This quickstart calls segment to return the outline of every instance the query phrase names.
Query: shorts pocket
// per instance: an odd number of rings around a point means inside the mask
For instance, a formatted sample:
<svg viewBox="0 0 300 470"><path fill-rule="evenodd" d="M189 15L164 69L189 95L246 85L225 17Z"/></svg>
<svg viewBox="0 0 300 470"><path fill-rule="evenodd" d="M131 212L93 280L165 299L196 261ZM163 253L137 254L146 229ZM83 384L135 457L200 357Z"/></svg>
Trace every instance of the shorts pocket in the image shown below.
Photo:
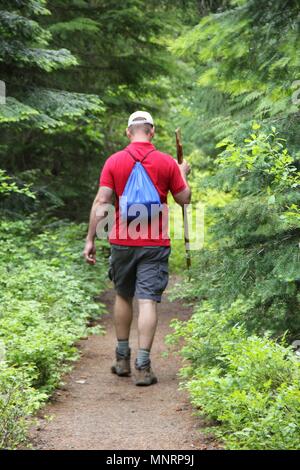
<svg viewBox="0 0 300 470"><path fill-rule="evenodd" d="M109 265L108 272L108 276L111 281L114 281L114 270L112 262L112 258L110 255L109 260Z"/></svg>
<svg viewBox="0 0 300 470"><path fill-rule="evenodd" d="M158 276L158 292L161 293L164 291L168 284L169 277L169 273L168 264L166 263L159 263Z"/></svg>
<svg viewBox="0 0 300 470"><path fill-rule="evenodd" d="M108 276L111 281L114 281L114 277L113 268L111 267L109 267L108 272Z"/></svg>

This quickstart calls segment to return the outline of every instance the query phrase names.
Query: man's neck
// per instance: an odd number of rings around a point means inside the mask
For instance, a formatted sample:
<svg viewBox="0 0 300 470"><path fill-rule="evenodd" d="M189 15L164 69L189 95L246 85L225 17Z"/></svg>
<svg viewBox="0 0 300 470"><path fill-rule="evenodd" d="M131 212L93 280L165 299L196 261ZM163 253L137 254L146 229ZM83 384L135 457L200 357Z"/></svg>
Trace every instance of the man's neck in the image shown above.
<svg viewBox="0 0 300 470"><path fill-rule="evenodd" d="M135 136L135 137L131 139L131 143L150 143L152 142L148 139L142 136Z"/></svg>

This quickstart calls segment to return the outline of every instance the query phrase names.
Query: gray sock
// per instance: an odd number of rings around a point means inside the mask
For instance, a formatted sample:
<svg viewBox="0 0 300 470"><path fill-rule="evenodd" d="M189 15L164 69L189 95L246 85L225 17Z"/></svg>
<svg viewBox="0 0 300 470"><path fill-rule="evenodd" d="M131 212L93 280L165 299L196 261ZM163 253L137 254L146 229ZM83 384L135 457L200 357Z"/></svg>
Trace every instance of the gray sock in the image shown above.
<svg viewBox="0 0 300 470"><path fill-rule="evenodd" d="M138 351L136 362L136 365L138 368L147 366L150 362L150 350L140 348Z"/></svg>
<svg viewBox="0 0 300 470"><path fill-rule="evenodd" d="M122 355L123 356L127 356L129 352L129 340L118 340L117 345L117 350L118 354Z"/></svg>

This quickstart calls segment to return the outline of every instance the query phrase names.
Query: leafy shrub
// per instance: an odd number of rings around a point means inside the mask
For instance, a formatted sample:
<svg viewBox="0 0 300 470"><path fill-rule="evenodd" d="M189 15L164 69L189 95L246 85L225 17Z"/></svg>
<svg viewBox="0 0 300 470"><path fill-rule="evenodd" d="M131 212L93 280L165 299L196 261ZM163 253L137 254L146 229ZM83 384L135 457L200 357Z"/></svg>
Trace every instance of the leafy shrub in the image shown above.
<svg viewBox="0 0 300 470"><path fill-rule="evenodd" d="M32 387L31 382L35 375L34 369L27 366L23 368L15 367L0 362L0 414L1 418L0 423L0 449L8 449L12 448L17 444L25 443L26 433L28 425L28 416L32 415L40 406L43 401L47 398L47 395Z"/></svg>
<svg viewBox="0 0 300 470"><path fill-rule="evenodd" d="M300 294L299 232L300 234L299 215L300 194L299 189L300 181L295 159L288 152L283 141L274 128L269 132L262 131L258 123L254 123L250 136L242 144L226 139L219 144L222 151L216 161L217 165L214 173L202 181L202 185L222 193L227 192L231 197L222 205L213 200L209 200L205 211L208 236L204 250L193 255L191 282L177 290L178 295L199 300L208 299L217 309L230 306L240 294L251 299L251 307L245 316L248 332L261 335L267 330L275 337L281 336L288 330L291 339L297 338L300 330L299 304Z"/></svg>
<svg viewBox="0 0 300 470"><path fill-rule="evenodd" d="M22 194L28 197L35 199L35 194L31 192L29 187L30 186L26 185L22 188L20 188L12 178L8 176L4 170L0 169L0 195L1 197L6 196L10 196L10 195L15 193L20 194Z"/></svg>
<svg viewBox="0 0 300 470"><path fill-rule="evenodd" d="M300 371L300 364L287 346L277 343L268 337L248 336L243 317L251 305L244 299L240 298L227 310L217 311L207 302L197 309L193 316L187 322L173 321L174 333L167 337L167 343L171 345L178 344L183 337L185 343L180 352L187 364L181 371L182 383L189 391L192 402L200 414L208 416L217 422L214 431L215 435L223 440L225 447L232 449L300 449L300 393L299 389Z"/></svg>
<svg viewBox="0 0 300 470"><path fill-rule="evenodd" d="M34 412L59 383L62 374L69 369L73 361L79 357L74 343L88 333L87 320L98 318L105 308L102 304L95 304L91 299L94 294L99 294L105 285L106 263L100 263L93 269L84 263L81 254L86 226L54 221L40 233L38 220L33 218L22 221L0 221L0 236L3 241L0 248L0 341L5 351L5 357L0 360L1 373L0 380L0 412L1 416L0 443L2 447L13 448L24 441L28 422L26 418Z"/></svg>

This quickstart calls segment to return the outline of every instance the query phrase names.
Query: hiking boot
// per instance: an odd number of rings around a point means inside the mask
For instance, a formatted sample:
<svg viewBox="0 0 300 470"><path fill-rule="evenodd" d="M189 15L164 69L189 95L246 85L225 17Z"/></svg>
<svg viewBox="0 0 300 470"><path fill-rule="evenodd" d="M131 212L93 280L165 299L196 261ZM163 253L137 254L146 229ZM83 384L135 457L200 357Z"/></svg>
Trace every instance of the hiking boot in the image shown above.
<svg viewBox="0 0 300 470"><path fill-rule="evenodd" d="M111 368L111 372L118 375L122 377L126 377L131 375L130 360L130 348L128 354L125 356L118 353L117 348L116 350L116 358Z"/></svg>
<svg viewBox="0 0 300 470"><path fill-rule="evenodd" d="M151 367L151 363L149 361L149 364L143 367L137 367L137 361L135 364L135 385L140 386L148 386L157 383L157 378L154 373Z"/></svg>

